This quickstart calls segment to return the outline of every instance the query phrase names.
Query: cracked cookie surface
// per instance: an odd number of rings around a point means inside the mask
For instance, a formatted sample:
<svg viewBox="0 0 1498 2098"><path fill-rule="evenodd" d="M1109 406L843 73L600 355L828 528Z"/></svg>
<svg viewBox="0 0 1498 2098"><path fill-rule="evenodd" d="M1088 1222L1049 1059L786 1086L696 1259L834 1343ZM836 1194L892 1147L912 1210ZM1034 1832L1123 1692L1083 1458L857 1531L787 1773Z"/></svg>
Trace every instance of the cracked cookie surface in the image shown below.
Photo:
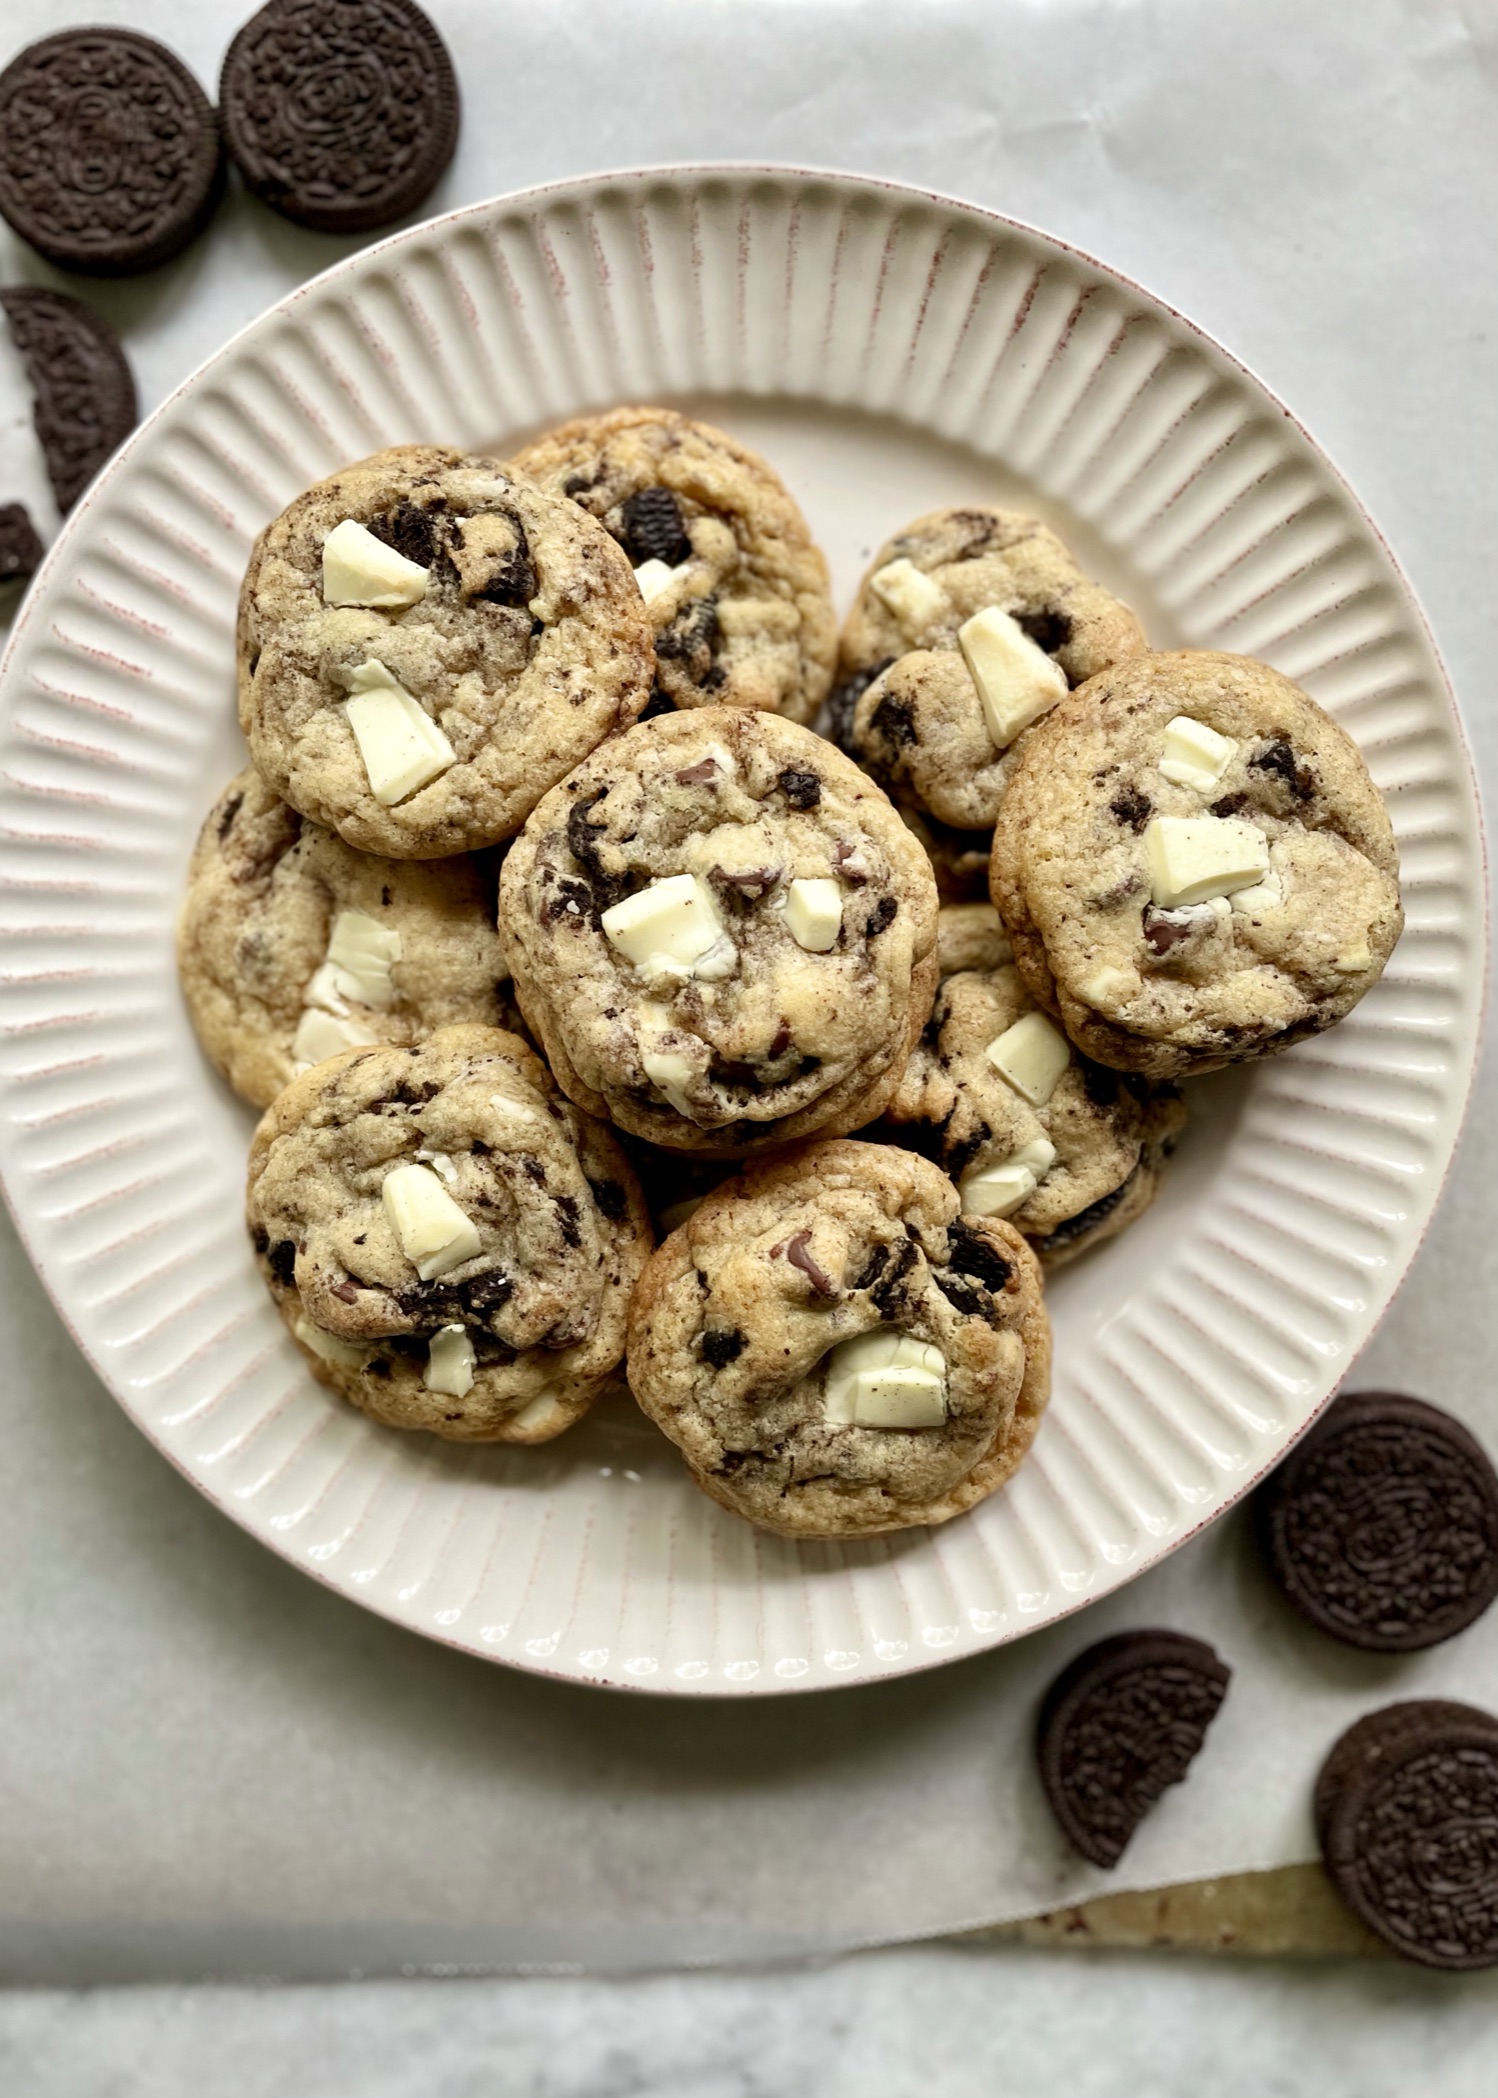
<svg viewBox="0 0 1498 2098"><path fill-rule="evenodd" d="M1050 1337L1036 1260L1022 1237L1001 1220L960 1218L955 1190L928 1160L881 1145L829 1140L751 1165L708 1196L650 1260L631 1309L630 1383L642 1408L682 1450L699 1485L722 1505L762 1527L792 1536L850 1537L945 1521L987 1497L1011 1475L1030 1446L1049 1392ZM880 1335L906 1343L929 1398L929 1426L872 1426L839 1417L841 1347Z"/></svg>
<svg viewBox="0 0 1498 2098"><path fill-rule="evenodd" d="M723 431L664 409L630 407L579 419L542 436L517 455L516 465L542 486L569 497L601 522L657 592L648 600L658 662L657 691L673 707L725 705L774 711L802 724L811 722L830 686L837 639L826 565L794 500L765 460Z"/></svg>
<svg viewBox="0 0 1498 2098"><path fill-rule="evenodd" d="M535 1442L550 1439L578 1419L608 1383L623 1354L628 1301L651 1245L649 1224L636 1178L613 1134L560 1096L540 1062L518 1038L491 1027L443 1028L413 1050L383 1047L345 1052L297 1078L263 1117L250 1152L247 1219L259 1266L286 1323L319 1379L378 1421L463 1441Z"/></svg>
<svg viewBox="0 0 1498 2098"><path fill-rule="evenodd" d="M191 864L178 934L179 974L190 1015L203 1049L237 1093L263 1108L307 1065L345 1047L381 1042L407 1047L439 1028L458 1023L505 1024L509 985L493 915L498 869L469 854L437 862L397 862L362 853L298 814L249 769L228 785L205 821ZM340 929L360 966L359 936L371 959L359 976L329 960Z"/></svg>
<svg viewBox="0 0 1498 2098"><path fill-rule="evenodd" d="M541 795L605 737L634 720L648 702L653 672L650 624L627 562L608 534L568 501L539 489L505 465L435 447L405 446L343 468L299 497L259 536L241 590L238 635L239 714L256 766L271 786L303 814L336 830L353 846L395 858L436 858L497 843L517 830ZM390 588L329 583L324 549L332 533L351 524L404 562ZM355 726L356 703L406 709L403 732L423 762L382 782Z"/></svg>
<svg viewBox="0 0 1498 2098"><path fill-rule="evenodd" d="M937 893L927 860L879 788L823 739L774 715L744 710L700 709L646 720L593 755L540 805L509 852L501 878L500 931L521 1007L563 1089L585 1109L667 1148L734 1156L813 1134L838 1134L875 1118L889 1094L929 1011L936 980Z"/></svg>
<svg viewBox="0 0 1498 2098"><path fill-rule="evenodd" d="M1101 1063L1159 1078L1176 1078L1275 1052L1340 1020L1377 981L1402 928L1396 848L1386 808L1351 737L1300 689L1263 663L1224 654L1182 651L1132 658L1073 693L1031 731L1003 804L994 841L990 886L1028 988L1085 1053Z"/></svg>
<svg viewBox="0 0 1498 2098"><path fill-rule="evenodd" d="M884 1115L893 1137L932 1157L958 1185L964 1209L1003 1200L1006 1219L1029 1238L1047 1267L1055 1267L1119 1232L1148 1208L1158 1190L1160 1175L1187 1116L1177 1088L1106 1068L1074 1053L1043 1101L1029 1100L1006 1080L986 1052L1035 1007L1016 968L1003 963L990 969L953 972L940 985L932 1016ZM1015 1158L1029 1163L996 1186L984 1176Z"/></svg>

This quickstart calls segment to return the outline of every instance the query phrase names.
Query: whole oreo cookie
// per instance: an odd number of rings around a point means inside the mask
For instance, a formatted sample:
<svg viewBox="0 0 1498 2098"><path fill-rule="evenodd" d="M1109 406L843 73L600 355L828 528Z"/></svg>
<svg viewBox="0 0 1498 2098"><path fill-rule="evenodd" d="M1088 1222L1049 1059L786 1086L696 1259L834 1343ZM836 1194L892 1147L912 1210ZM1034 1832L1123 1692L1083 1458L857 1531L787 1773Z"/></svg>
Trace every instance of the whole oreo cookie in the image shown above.
<svg viewBox="0 0 1498 2098"><path fill-rule="evenodd" d="M0 75L0 213L25 240L60 267L100 275L125 275L154 268L179 252L207 222L221 189L223 154L213 110L194 77L174 54L152 38L118 27L68 29L25 48Z"/></svg>
<svg viewBox="0 0 1498 2098"><path fill-rule="evenodd" d="M59 509L65 513L137 421L137 401L132 375L116 336L100 315L64 294L39 287L13 287L0 291L0 303L34 393L34 422Z"/></svg>
<svg viewBox="0 0 1498 2098"><path fill-rule="evenodd" d="M1205 1642L1169 1631L1144 1630L1108 1637L1073 1660L1052 1685L1042 1705L1038 1727L1038 1754L1043 1785L1062 1829L1076 1849L1099 1866L1114 1867L1137 1827L1168 1786L1182 1780L1203 1744L1206 1730L1226 1694L1231 1671Z"/></svg>
<svg viewBox="0 0 1498 2098"><path fill-rule="evenodd" d="M1498 1717L1451 1701L1423 1700L1393 1705L1359 1720L1333 1747L1318 1778L1315 1802L1318 1833L1328 1874L1353 1911L1397 1952L1426 1965L1457 1970L1498 1965Z"/></svg>
<svg viewBox="0 0 1498 2098"><path fill-rule="evenodd" d="M1472 1435L1449 1415L1411 1396L1376 1392L1342 1395L1261 1489L1255 1510L1268 1565L1291 1599L1310 1621L1333 1636L1368 1651L1396 1653L1432 1646L1467 1627L1498 1596L1498 1474Z"/></svg>
<svg viewBox="0 0 1498 2098"><path fill-rule="evenodd" d="M458 88L448 53L435 27L412 0L270 0L237 34L226 55L220 79L220 103L229 149L250 190L282 215L313 230L340 233L369 231L398 219L425 199L452 157L458 133Z"/></svg>

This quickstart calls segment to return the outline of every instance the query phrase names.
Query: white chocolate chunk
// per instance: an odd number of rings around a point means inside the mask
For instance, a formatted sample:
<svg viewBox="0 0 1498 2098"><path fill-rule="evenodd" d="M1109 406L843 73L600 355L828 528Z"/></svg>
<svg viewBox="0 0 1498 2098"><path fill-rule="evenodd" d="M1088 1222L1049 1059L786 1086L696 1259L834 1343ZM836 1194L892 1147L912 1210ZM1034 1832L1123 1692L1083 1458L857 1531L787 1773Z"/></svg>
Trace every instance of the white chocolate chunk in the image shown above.
<svg viewBox="0 0 1498 2098"><path fill-rule="evenodd" d="M685 1090L695 1075L695 1068L690 1059L678 1051L646 1048L642 1056L642 1063L648 1080L659 1089L678 1113L690 1118L691 1110Z"/></svg>
<svg viewBox="0 0 1498 2098"><path fill-rule="evenodd" d="M297 1339L322 1359L337 1366L356 1369L363 1367L372 1350L348 1342L315 1325L303 1315L296 1319L293 1330Z"/></svg>
<svg viewBox="0 0 1498 2098"><path fill-rule="evenodd" d="M377 1009L386 1009L394 1002L395 992L391 971L394 964L403 958L403 945L400 933L359 911L339 911L327 949L327 962L309 988L308 1002L323 1002L314 995L319 984L332 988L338 995Z"/></svg>
<svg viewBox="0 0 1498 2098"><path fill-rule="evenodd" d="M651 558L635 568L633 572L644 601L648 604L671 588L680 577L687 573L691 565L690 560L673 567L658 558Z"/></svg>
<svg viewBox="0 0 1498 2098"><path fill-rule="evenodd" d="M1041 1107L1049 1100L1072 1057L1069 1041L1042 1012L1027 1012L987 1046L985 1057L1008 1083L1032 1106Z"/></svg>
<svg viewBox="0 0 1498 2098"><path fill-rule="evenodd" d="M343 705L374 797L383 806L394 805L432 781L456 762L456 754L444 733L382 663L370 658L353 672L347 682L352 697Z"/></svg>
<svg viewBox="0 0 1498 2098"><path fill-rule="evenodd" d="M827 1359L823 1418L830 1423L886 1428L918 1429L942 1425L946 1418L946 1365L940 1350L907 1334L880 1329L837 1344Z"/></svg>
<svg viewBox="0 0 1498 2098"><path fill-rule="evenodd" d="M430 571L388 546L354 519L344 519L327 534L322 549L322 595L327 606L396 609L415 605L426 595Z"/></svg>
<svg viewBox="0 0 1498 2098"><path fill-rule="evenodd" d="M1370 967L1372 962L1372 953L1368 942L1365 937L1348 946L1335 957L1334 965L1339 972L1350 974L1358 974Z"/></svg>
<svg viewBox="0 0 1498 2098"><path fill-rule="evenodd" d="M943 617L950 609L950 603L944 590L907 558L900 558L884 566L870 578L870 589L895 616L908 634L917 633Z"/></svg>
<svg viewBox="0 0 1498 2098"><path fill-rule="evenodd" d="M1192 717L1180 715L1168 722L1165 729L1163 751L1159 769L1165 780L1207 793L1219 784L1238 748L1236 741L1220 734Z"/></svg>
<svg viewBox="0 0 1498 2098"><path fill-rule="evenodd" d="M684 978L697 973L694 965L707 958L725 934L709 885L697 875L683 874L659 879L603 912L600 923L611 944L647 976L667 975Z"/></svg>
<svg viewBox="0 0 1498 2098"><path fill-rule="evenodd" d="M560 1422L563 1411L551 1389L546 1388L510 1419L509 1426L528 1432L548 1426L554 1421Z"/></svg>
<svg viewBox="0 0 1498 2098"><path fill-rule="evenodd" d="M1056 1159L1056 1148L1044 1137L1022 1146L1006 1160L966 1176L960 1187L963 1214L1006 1217L1022 1206L1036 1190Z"/></svg>
<svg viewBox="0 0 1498 2098"><path fill-rule="evenodd" d="M431 1338L424 1380L425 1389L460 1399L471 1390L474 1380L475 1354L471 1338L460 1324L441 1327Z"/></svg>
<svg viewBox="0 0 1498 2098"><path fill-rule="evenodd" d="M790 881L785 907L786 923L797 943L809 952L826 952L836 944L842 926L842 896L839 882L826 878L797 878Z"/></svg>
<svg viewBox="0 0 1498 2098"><path fill-rule="evenodd" d="M405 1254L424 1282L438 1278L481 1252L481 1241L476 1227L449 1194L435 1171L424 1162L396 1166L384 1179L381 1190L383 1204Z"/></svg>
<svg viewBox="0 0 1498 2098"><path fill-rule="evenodd" d="M458 1177L457 1163L451 1155L440 1151L418 1150L415 1156L419 1162L429 1164L449 1187L455 1185Z"/></svg>
<svg viewBox="0 0 1498 2098"><path fill-rule="evenodd" d="M373 1045L378 1038L359 1022L351 1018L339 1017L310 1006L301 1016L292 1044L292 1057L298 1072L350 1048Z"/></svg>
<svg viewBox="0 0 1498 2098"><path fill-rule="evenodd" d="M1064 672L1023 630L1010 614L990 607L969 618L958 631L957 640L979 696L989 734L997 749L1002 750L1066 695L1068 687Z"/></svg>
<svg viewBox="0 0 1498 2098"><path fill-rule="evenodd" d="M1263 880L1251 887L1240 889L1232 896L1230 905L1224 898L1213 898L1214 906L1221 905L1224 912L1238 911L1253 913L1282 907L1284 900L1283 882L1279 873L1272 865Z"/></svg>
<svg viewBox="0 0 1498 2098"><path fill-rule="evenodd" d="M1262 882L1270 867L1268 844L1261 828L1240 818L1207 817L1154 817L1145 829L1144 842L1155 904L1167 910L1203 902Z"/></svg>
<svg viewBox="0 0 1498 2098"><path fill-rule="evenodd" d="M1111 1005L1125 1006L1142 988L1141 979L1136 971L1105 965L1076 987L1075 995L1083 1002L1099 1010L1104 1010Z"/></svg>

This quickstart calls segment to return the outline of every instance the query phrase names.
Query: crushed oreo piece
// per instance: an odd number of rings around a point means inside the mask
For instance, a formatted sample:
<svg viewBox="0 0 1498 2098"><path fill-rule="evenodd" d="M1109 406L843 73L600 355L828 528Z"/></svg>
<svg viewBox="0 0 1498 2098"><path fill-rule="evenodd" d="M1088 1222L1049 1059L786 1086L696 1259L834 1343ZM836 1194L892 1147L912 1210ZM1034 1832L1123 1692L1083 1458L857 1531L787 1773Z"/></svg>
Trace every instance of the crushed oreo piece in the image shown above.
<svg viewBox="0 0 1498 2098"><path fill-rule="evenodd" d="M24 504L13 502L0 505L0 585L29 581L40 565L45 550Z"/></svg>
<svg viewBox="0 0 1498 2098"><path fill-rule="evenodd" d="M821 797L821 782L817 773L807 770L786 769L779 774L777 782L780 791L791 806L801 810L808 810L818 805Z"/></svg>
<svg viewBox="0 0 1498 2098"><path fill-rule="evenodd" d="M661 485L638 490L626 498L621 506L621 542L632 564L638 566L650 560L660 560L673 569L691 558L692 548L678 499L672 491Z"/></svg>
<svg viewBox="0 0 1498 2098"><path fill-rule="evenodd" d="M700 1344L703 1358L715 1368L721 1368L738 1358L747 1343L745 1334L737 1328L725 1329L707 1329L702 1333Z"/></svg>
<svg viewBox="0 0 1498 2098"><path fill-rule="evenodd" d="M1110 812L1118 822L1137 834L1142 833L1149 821L1153 811L1153 805L1149 798L1136 788L1126 788L1117 795L1110 804Z"/></svg>

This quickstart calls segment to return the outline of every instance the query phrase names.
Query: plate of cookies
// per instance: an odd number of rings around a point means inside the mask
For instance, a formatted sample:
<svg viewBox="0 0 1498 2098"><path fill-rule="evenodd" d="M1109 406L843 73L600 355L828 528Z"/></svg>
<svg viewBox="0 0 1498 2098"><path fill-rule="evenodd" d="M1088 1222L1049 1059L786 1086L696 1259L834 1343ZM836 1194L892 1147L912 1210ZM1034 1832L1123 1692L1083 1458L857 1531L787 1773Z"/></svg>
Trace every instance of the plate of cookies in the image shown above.
<svg viewBox="0 0 1498 2098"><path fill-rule="evenodd" d="M0 1172L31 1257L80 1346L134 1420L208 1498L301 1570L412 1629L481 1656L581 1681L684 1695L774 1693L891 1676L1005 1643L1116 1588L1217 1516L1278 1461L1326 1403L1411 1262L1454 1150L1475 1059L1487 951L1480 816L1458 715L1418 607L1373 526L1323 453L1255 378L1161 301L1064 244L973 206L852 176L729 167L604 176L465 208L370 247L285 299L181 386L78 501L21 610L0 682Z"/></svg>

